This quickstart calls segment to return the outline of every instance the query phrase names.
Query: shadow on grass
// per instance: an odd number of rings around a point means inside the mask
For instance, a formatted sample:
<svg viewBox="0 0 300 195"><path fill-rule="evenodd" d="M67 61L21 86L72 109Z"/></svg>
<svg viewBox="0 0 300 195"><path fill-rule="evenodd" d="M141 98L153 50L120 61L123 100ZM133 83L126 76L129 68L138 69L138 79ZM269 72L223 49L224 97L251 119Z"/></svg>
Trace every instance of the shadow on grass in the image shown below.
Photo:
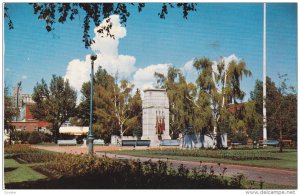
<svg viewBox="0 0 300 195"><path fill-rule="evenodd" d="M4 172L10 172L15 170L19 167L10 167L8 168L4 168Z"/></svg>

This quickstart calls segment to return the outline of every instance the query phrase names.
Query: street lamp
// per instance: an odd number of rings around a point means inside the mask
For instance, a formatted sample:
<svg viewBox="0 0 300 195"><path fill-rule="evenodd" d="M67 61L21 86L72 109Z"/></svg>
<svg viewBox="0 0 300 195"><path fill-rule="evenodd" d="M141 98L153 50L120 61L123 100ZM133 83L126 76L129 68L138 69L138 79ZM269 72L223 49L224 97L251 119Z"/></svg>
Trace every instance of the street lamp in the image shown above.
<svg viewBox="0 0 300 195"><path fill-rule="evenodd" d="M94 72L94 62L97 58L97 55L91 55L91 76L90 74L91 78L90 99L90 123L88 135L87 141L88 139L88 154L93 155L93 141L94 139L92 127L93 104L93 88Z"/></svg>

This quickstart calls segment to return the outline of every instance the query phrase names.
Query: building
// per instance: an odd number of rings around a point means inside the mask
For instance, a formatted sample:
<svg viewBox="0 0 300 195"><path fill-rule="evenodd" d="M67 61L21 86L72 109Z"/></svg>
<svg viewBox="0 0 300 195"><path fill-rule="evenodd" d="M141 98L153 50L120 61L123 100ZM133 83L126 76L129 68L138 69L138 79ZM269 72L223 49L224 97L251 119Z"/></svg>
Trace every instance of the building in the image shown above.
<svg viewBox="0 0 300 195"><path fill-rule="evenodd" d="M24 104L34 104L34 102L30 94L24 94L22 91L22 87L18 86L14 87L13 86L12 94L13 106L18 108L20 113L22 113L22 111ZM19 116L15 118L15 121L19 121L24 120Z"/></svg>
<svg viewBox="0 0 300 195"><path fill-rule="evenodd" d="M30 110L34 104L35 103L30 102L28 103L24 103L22 107L20 112L20 116L18 118L19 120L14 121L11 123L15 128L17 130L24 131L28 131L30 132L38 130L44 132L50 132L48 126L50 125L48 122L40 121L36 119L32 116L31 110Z"/></svg>

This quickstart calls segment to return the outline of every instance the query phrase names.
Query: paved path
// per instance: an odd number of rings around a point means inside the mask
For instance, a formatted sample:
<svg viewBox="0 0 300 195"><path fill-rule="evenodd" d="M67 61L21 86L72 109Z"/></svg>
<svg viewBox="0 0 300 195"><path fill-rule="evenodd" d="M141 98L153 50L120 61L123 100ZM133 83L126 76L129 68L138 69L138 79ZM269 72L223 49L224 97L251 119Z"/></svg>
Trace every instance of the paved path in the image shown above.
<svg viewBox="0 0 300 195"><path fill-rule="evenodd" d="M206 165L209 167L213 166L213 168L216 174L220 174L225 166L227 169L224 176L231 176L236 175L240 173L247 177L250 180L260 181L262 179L264 182L269 183L285 185L293 186L297 186L297 171L287 170L281 169L267 168L248 166L239 165L225 164L217 165L219 164L213 163L203 162L202 165ZM150 158L153 162L162 161L167 161L169 164L172 163L172 166L176 168L183 163L189 169L195 168L199 168L200 162L190 161L175 160L159 158L139 157L127 155L111 154L113 153L96 152L97 156L102 156L106 154L107 157L117 159L128 159L135 160L140 159L141 162L148 161Z"/></svg>

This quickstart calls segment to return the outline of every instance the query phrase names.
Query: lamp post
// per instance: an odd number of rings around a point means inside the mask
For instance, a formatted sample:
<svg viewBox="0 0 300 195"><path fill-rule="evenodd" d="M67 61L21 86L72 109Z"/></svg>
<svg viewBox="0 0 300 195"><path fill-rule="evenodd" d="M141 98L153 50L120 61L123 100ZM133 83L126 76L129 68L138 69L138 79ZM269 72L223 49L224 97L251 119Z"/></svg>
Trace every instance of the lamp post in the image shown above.
<svg viewBox="0 0 300 195"><path fill-rule="evenodd" d="M93 104L93 88L94 72L94 62L97 58L97 55L91 55L91 76L90 74L91 79L90 98L90 122L88 136L88 140L87 138L88 144L88 154L93 155L93 141L94 139L92 127Z"/></svg>

